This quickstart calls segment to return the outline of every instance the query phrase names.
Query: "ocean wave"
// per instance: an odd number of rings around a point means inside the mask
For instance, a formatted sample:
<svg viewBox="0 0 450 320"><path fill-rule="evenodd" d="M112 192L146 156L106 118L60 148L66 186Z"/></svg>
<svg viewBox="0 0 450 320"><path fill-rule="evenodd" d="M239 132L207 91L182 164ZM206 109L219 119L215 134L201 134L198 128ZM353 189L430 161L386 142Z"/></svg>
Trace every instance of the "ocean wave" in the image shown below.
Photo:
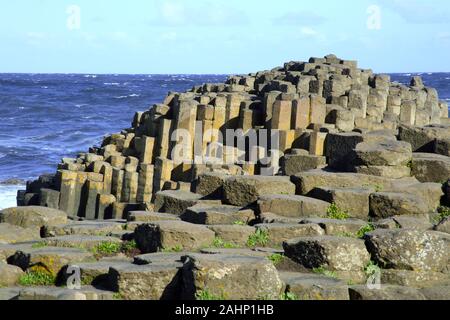
<svg viewBox="0 0 450 320"><path fill-rule="evenodd" d="M18 190L24 189L23 188L23 186L6 186L0 185L0 210L12 207L16 207L17 206L17 202L16 198Z"/></svg>
<svg viewBox="0 0 450 320"><path fill-rule="evenodd" d="M125 99L130 98L139 97L142 95L138 94L129 94L131 95L123 96L119 96L113 97L116 99Z"/></svg>
<svg viewBox="0 0 450 320"><path fill-rule="evenodd" d="M95 78L93 79L97 78L97 75L84 75L85 78Z"/></svg>
<svg viewBox="0 0 450 320"><path fill-rule="evenodd" d="M106 86L120 86L120 83L102 83Z"/></svg>

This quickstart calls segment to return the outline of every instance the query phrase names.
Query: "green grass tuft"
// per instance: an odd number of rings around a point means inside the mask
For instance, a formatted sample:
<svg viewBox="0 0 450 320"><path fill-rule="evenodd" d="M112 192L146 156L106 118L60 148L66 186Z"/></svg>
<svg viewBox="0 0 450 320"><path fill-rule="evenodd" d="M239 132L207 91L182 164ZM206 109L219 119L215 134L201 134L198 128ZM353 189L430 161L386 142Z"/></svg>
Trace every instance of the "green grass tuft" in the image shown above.
<svg viewBox="0 0 450 320"><path fill-rule="evenodd" d="M184 248L180 245L177 245L177 246L170 248L163 248L161 251L161 252L166 253L176 253L183 252Z"/></svg>
<svg viewBox="0 0 450 320"><path fill-rule="evenodd" d="M327 215L329 219L341 220L345 220L349 218L350 217L347 211L345 211L340 208L334 203L332 203L329 207L327 211Z"/></svg>
<svg viewBox="0 0 450 320"><path fill-rule="evenodd" d="M381 272L381 269L375 262L371 261L370 261L368 265L365 267L364 272L365 272L367 277L369 277Z"/></svg>
<svg viewBox="0 0 450 320"><path fill-rule="evenodd" d="M234 222L233 225L241 226L245 226L247 225L244 221L238 220Z"/></svg>
<svg viewBox="0 0 450 320"><path fill-rule="evenodd" d="M213 242L212 246L215 248L224 249L235 249L239 248L239 246L235 244L226 242L222 239L220 237L216 237Z"/></svg>
<svg viewBox="0 0 450 320"><path fill-rule="evenodd" d="M47 244L44 242L39 242L32 245L32 247L33 249L37 249L47 247Z"/></svg>
<svg viewBox="0 0 450 320"><path fill-rule="evenodd" d="M250 236L247 242L247 246L250 247L254 247L261 246L263 247L267 245L269 241L269 235L267 230L258 229L254 234Z"/></svg>
<svg viewBox="0 0 450 320"><path fill-rule="evenodd" d="M433 219L435 224L438 224L448 217L450 216L450 207L448 207L442 206L438 208L438 212L439 214Z"/></svg>
<svg viewBox="0 0 450 320"><path fill-rule="evenodd" d="M296 294L288 292L285 293L284 293L280 296L280 300L287 301L298 301L299 299L299 298Z"/></svg>
<svg viewBox="0 0 450 320"><path fill-rule="evenodd" d="M212 294L207 290L202 290L196 293L196 300L203 301L219 301L226 300L223 294L221 296L217 296Z"/></svg>
<svg viewBox="0 0 450 320"><path fill-rule="evenodd" d="M22 286L28 287L37 286L51 286L55 284L56 280L54 276L47 272L37 271L30 271L25 274L19 279L19 284Z"/></svg>
<svg viewBox="0 0 450 320"><path fill-rule="evenodd" d="M97 256L108 256L115 255L121 252L122 246L123 245L119 243L107 242L103 242L91 249L92 253Z"/></svg>
<svg viewBox="0 0 450 320"><path fill-rule="evenodd" d="M325 275L325 276L333 278L337 278L337 274L333 271L327 270L324 266L320 266L322 267L314 268L312 271L317 274Z"/></svg>

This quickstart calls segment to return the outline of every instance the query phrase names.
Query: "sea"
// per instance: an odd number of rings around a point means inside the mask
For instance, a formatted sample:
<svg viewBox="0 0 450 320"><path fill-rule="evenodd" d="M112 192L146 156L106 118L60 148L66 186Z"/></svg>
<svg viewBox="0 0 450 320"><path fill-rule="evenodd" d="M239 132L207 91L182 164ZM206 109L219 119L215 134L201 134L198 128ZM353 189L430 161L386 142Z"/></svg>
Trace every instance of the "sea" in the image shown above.
<svg viewBox="0 0 450 320"><path fill-rule="evenodd" d="M225 81L228 75L121 75L117 74L107 75L85 74L0 74L0 209L16 206L16 191L22 189L27 180L32 180L45 173L54 173L57 165L62 157L74 157L80 152L86 152L90 146L99 145L104 136L130 127L135 112L148 110L153 104L161 102L169 91L181 92L204 83L219 83ZM405 74L391 74L392 80L408 84L412 76L421 75L426 85L437 89L441 100L450 101L450 73L407 73Z"/></svg>

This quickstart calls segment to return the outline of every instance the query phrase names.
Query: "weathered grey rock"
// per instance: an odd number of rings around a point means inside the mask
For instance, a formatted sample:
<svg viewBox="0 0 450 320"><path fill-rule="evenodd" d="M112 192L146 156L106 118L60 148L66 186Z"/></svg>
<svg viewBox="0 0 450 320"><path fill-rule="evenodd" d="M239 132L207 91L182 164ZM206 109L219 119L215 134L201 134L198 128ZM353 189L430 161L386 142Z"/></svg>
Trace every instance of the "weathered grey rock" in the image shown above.
<svg viewBox="0 0 450 320"><path fill-rule="evenodd" d="M161 191L156 194L155 203L155 211L169 213L179 215L183 214L186 210L186 209L195 205L200 201L202 197L201 195L179 190L175 191L169 191Z"/></svg>
<svg viewBox="0 0 450 320"><path fill-rule="evenodd" d="M419 181L424 182L429 182L442 183L448 180L450 176L450 157L441 155L425 153L414 153L412 163L412 173Z"/></svg>
<svg viewBox="0 0 450 320"><path fill-rule="evenodd" d="M271 255L275 253L281 254L284 252L276 251L271 251L271 249L267 248L267 251L263 251L262 248L252 248L254 249L246 248L231 248L233 249L227 248L205 248L200 250L200 253L204 254L213 255L211 254L218 255L232 255L243 256L262 257L266 258L271 256Z"/></svg>
<svg viewBox="0 0 450 320"><path fill-rule="evenodd" d="M110 268L108 278L109 286L113 291L118 292L121 297L125 300L175 300L179 299L180 289L180 269L183 263L156 263L158 264L138 265L131 265Z"/></svg>
<svg viewBox="0 0 450 320"><path fill-rule="evenodd" d="M140 250L144 253L152 253L161 250L172 250L176 248L187 250L194 250L211 245L213 242L216 234L205 226L201 226L180 221L162 221L149 224L144 224L137 227L135 231L135 239Z"/></svg>
<svg viewBox="0 0 450 320"><path fill-rule="evenodd" d="M116 222L98 221L83 221L81 222L73 222L69 224L57 226L48 226L44 227L43 233L45 237L52 237L70 235L102 236L108 236L112 233L122 231L125 224Z"/></svg>
<svg viewBox="0 0 450 320"><path fill-rule="evenodd" d="M16 266L10 265L0 262L0 287L9 287L13 286L17 284L20 278L25 273L20 268Z"/></svg>
<svg viewBox="0 0 450 320"><path fill-rule="evenodd" d="M422 231L431 230L433 227L432 223L431 223L428 215L418 215L414 216L394 216L390 218L378 221L374 224L377 228L384 229L412 229Z"/></svg>
<svg viewBox="0 0 450 320"><path fill-rule="evenodd" d="M303 224L316 224L320 226L324 231L326 235L339 236L350 234L356 235L360 229L367 225L366 221L356 219L338 220L334 219L330 219L308 218L310 219L305 219L300 222Z"/></svg>
<svg viewBox="0 0 450 320"><path fill-rule="evenodd" d="M20 293L21 288L17 287L11 287L7 288L0 288L0 301L6 301L13 300L17 300L18 297Z"/></svg>
<svg viewBox="0 0 450 320"><path fill-rule="evenodd" d="M175 221L180 220L180 218L172 214L160 213L155 212L137 211L132 211L134 212L130 212L130 214L128 218L128 221L133 222L139 222L146 223L158 221L163 221L168 220Z"/></svg>
<svg viewBox="0 0 450 320"><path fill-rule="evenodd" d="M258 223L267 224L273 224L271 223L280 224L299 224L303 218L288 218L271 213L262 213L258 215L257 221Z"/></svg>
<svg viewBox="0 0 450 320"><path fill-rule="evenodd" d="M435 228L436 231L442 232L450 234L450 217L446 217L448 218L442 220Z"/></svg>
<svg viewBox="0 0 450 320"><path fill-rule="evenodd" d="M286 256L308 268L315 268L324 267L329 270L342 271L360 271L367 265L370 260L370 256L365 247L364 241L352 238L348 238L328 236L318 236L314 237L305 237L293 239L288 241L283 244Z"/></svg>
<svg viewBox="0 0 450 320"><path fill-rule="evenodd" d="M439 286L428 288L421 289L420 292L423 296L424 295L427 300L431 300L435 301L439 300L444 301L449 301L450 299L450 285L446 285L448 286Z"/></svg>
<svg viewBox="0 0 450 320"><path fill-rule="evenodd" d="M287 155L283 158L282 165L282 170L284 175L290 176L299 173L326 166L327 162L326 161L326 157L320 156L297 154L290 154L292 155Z"/></svg>
<svg viewBox="0 0 450 320"><path fill-rule="evenodd" d="M21 290L17 300L66 300L70 301L79 300L114 300L114 292L101 290L95 288L91 286L85 286L80 289L71 290L67 288L47 287L41 287L25 288Z"/></svg>
<svg viewBox="0 0 450 320"><path fill-rule="evenodd" d="M370 175L389 178L392 179L399 179L404 178L411 177L411 170L409 166L357 166L353 168L355 172L361 174Z"/></svg>
<svg viewBox="0 0 450 320"><path fill-rule="evenodd" d="M361 286L353 286L349 288L350 300L377 300L375 301L384 300L425 300L425 298L417 289L406 287L389 285L383 285L380 290L374 289L376 290L370 289L366 286L359 285Z"/></svg>
<svg viewBox="0 0 450 320"><path fill-rule="evenodd" d="M76 235L69 235L65 236L60 236L51 238L47 238L42 241L48 246L58 247L63 248L81 248L89 250L93 249L98 246L105 243L110 243L121 244L122 242L121 240L114 237L106 236L98 236Z"/></svg>
<svg viewBox="0 0 450 320"><path fill-rule="evenodd" d="M17 251L15 254L8 258L8 263L19 267L23 270L34 270L41 271L43 270L55 276L56 276L65 265L86 262L91 262L95 259L92 254L84 250L70 248L42 247L44 248L31 249L23 251Z"/></svg>
<svg viewBox="0 0 450 320"><path fill-rule="evenodd" d="M433 153L435 150L435 143L436 139L446 139L450 138L450 134L447 127L443 126L435 125L423 127L414 127L403 125L399 126L399 139L403 141L409 142L412 146L413 152L429 152Z"/></svg>
<svg viewBox="0 0 450 320"><path fill-rule="evenodd" d="M357 145L355 149L353 162L355 166L406 166L412 159L412 150L411 146L408 142L396 141L382 141L384 142L372 143L361 143Z"/></svg>
<svg viewBox="0 0 450 320"><path fill-rule="evenodd" d="M402 270L386 269L381 271L381 283L395 285L419 288L431 287L444 284L445 283L450 284L450 276L443 273L428 271L414 271Z"/></svg>
<svg viewBox="0 0 450 320"><path fill-rule="evenodd" d="M331 203L303 196L289 195L281 195L267 194L259 197L257 204L258 204L258 211L261 213L270 212L282 216L290 218L307 217L323 217L327 215L327 211Z"/></svg>
<svg viewBox="0 0 450 320"><path fill-rule="evenodd" d="M213 172L209 172L203 174L199 176L195 188L195 193L202 195L207 198L214 199L223 199L223 186L225 182L230 176L226 174Z"/></svg>
<svg viewBox="0 0 450 320"><path fill-rule="evenodd" d="M40 239L40 234L38 230L34 229L28 229L20 227L21 226L12 225L8 223L0 223L0 242L9 243L15 243L26 242Z"/></svg>
<svg viewBox="0 0 450 320"><path fill-rule="evenodd" d="M289 177L251 176L241 176L228 179L227 180L224 185L224 201L229 204L237 206L246 206L255 203L261 195L268 194L284 194L291 195L295 194L295 185L291 183Z"/></svg>
<svg viewBox="0 0 450 320"><path fill-rule="evenodd" d="M389 230L384 230L378 229L365 235L366 243L368 249L375 261L385 268L390 269L396 269L416 271L435 271L440 272L445 270L448 264L450 257L449 243L450 239L448 234L431 231L421 231L405 229Z"/></svg>
<svg viewBox="0 0 450 320"><path fill-rule="evenodd" d="M440 205L441 198L444 195L442 189L442 184L438 183L404 183L400 182L395 185L394 184L393 188L412 195L423 201L426 205L428 209L428 212L435 212Z"/></svg>
<svg viewBox="0 0 450 320"><path fill-rule="evenodd" d="M370 212L373 217L380 218L386 218L391 217L397 215L417 215L426 214L430 212L428 207L422 199L412 195L404 193L386 192L380 193L375 193L370 196Z"/></svg>
<svg viewBox="0 0 450 320"><path fill-rule="evenodd" d="M217 205L199 204L192 207L188 208L184 214L181 217L182 220L190 223L199 224L211 225L224 224L233 224L236 222L243 222L247 224L255 218L254 212L251 210L244 210L240 207L233 206L227 205Z"/></svg>
<svg viewBox="0 0 450 320"><path fill-rule="evenodd" d="M281 247L283 244L283 242L294 238L309 236L319 236L325 234L324 230L317 224L259 224L254 226L268 233L268 246L275 247Z"/></svg>
<svg viewBox="0 0 450 320"><path fill-rule="evenodd" d="M351 162L353 155L352 153L356 146L364 141L364 138L362 134L354 132L350 133L336 133L328 134L326 139L325 146L325 154L329 160L329 164L332 168L343 171L349 171L351 167Z"/></svg>
<svg viewBox="0 0 450 320"><path fill-rule="evenodd" d="M59 209L60 193L59 191L50 189L41 189L40 192L40 206L47 207L55 209Z"/></svg>
<svg viewBox="0 0 450 320"><path fill-rule="evenodd" d="M175 262L181 263L183 257L189 254L192 254L192 252L177 252L173 253L160 252L156 253L144 254L136 256L135 256L133 260L133 264L140 265L154 264L173 263L177 263Z"/></svg>
<svg viewBox="0 0 450 320"><path fill-rule="evenodd" d="M5 209L0 212L0 223L7 223L25 228L32 228L39 229L44 226L51 226L65 224L67 223L67 215L62 211L50 208L42 207L30 206L32 207L21 207Z"/></svg>
<svg viewBox="0 0 450 320"><path fill-rule="evenodd" d="M321 301L326 300L350 300L348 287L344 281L324 276L312 274L306 274L286 272L281 272L280 276L282 280L286 285L287 292L295 295L300 300L317 300Z"/></svg>
<svg viewBox="0 0 450 320"><path fill-rule="evenodd" d="M256 229L254 227L237 225L213 225L207 227L211 230L215 232L216 238L221 240L228 244L231 244L239 246L245 246L250 236L255 233Z"/></svg>
<svg viewBox="0 0 450 320"><path fill-rule="evenodd" d="M368 187L362 188L339 188L319 187L312 190L310 196L327 202L336 204L340 209L348 213L351 218L368 219L370 210L369 205L369 196L375 191L375 187Z"/></svg>
<svg viewBox="0 0 450 320"><path fill-rule="evenodd" d="M246 300L258 298L261 299L278 299L283 288L283 284L274 265L267 259L263 258L247 256L217 254L215 255L205 255L197 254L187 256L183 271L183 297L186 299L193 299L202 292L206 292L215 297L230 300Z"/></svg>

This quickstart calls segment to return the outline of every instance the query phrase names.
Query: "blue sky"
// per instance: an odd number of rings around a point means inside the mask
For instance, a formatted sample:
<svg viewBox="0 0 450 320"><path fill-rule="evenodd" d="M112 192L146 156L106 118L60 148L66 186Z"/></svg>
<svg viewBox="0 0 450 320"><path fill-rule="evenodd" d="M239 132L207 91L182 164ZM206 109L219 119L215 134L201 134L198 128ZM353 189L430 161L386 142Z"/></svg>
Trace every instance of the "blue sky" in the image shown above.
<svg viewBox="0 0 450 320"><path fill-rule="evenodd" d="M450 71L450 2L446 0L350 0L346 1L324 0L307 1L297 0L118 0L0 0L0 72L50 72L103 73L246 73L274 67L291 60L304 60L310 57L334 53L343 58L360 60L360 67L371 68L376 72Z"/></svg>

